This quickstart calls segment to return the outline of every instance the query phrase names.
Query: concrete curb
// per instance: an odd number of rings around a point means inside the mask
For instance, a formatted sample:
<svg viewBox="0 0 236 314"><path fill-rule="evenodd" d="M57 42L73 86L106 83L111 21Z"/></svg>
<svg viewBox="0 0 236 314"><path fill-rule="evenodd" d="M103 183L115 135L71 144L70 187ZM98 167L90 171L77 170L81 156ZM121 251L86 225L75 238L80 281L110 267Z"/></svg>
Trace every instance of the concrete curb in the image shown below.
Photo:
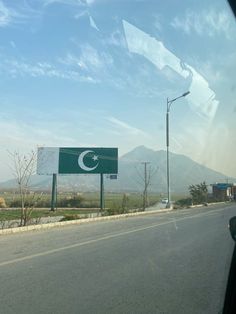
<svg viewBox="0 0 236 314"><path fill-rule="evenodd" d="M189 208L196 208L201 207L214 205L221 204L226 204L229 202L215 202L213 203L206 203L207 205L204 204L194 205L189 206Z"/></svg>
<svg viewBox="0 0 236 314"><path fill-rule="evenodd" d="M128 217L133 217L143 215L145 215L169 212L173 210L165 209L161 209L163 210L155 210L143 212L139 212L123 214L107 216L94 218L87 218L68 221L49 223L45 224L33 225L26 226L13 228L9 228L0 230L0 235L3 235L16 233L30 231L47 229L55 227L58 227L70 225L77 225L85 223L102 221L120 219Z"/></svg>

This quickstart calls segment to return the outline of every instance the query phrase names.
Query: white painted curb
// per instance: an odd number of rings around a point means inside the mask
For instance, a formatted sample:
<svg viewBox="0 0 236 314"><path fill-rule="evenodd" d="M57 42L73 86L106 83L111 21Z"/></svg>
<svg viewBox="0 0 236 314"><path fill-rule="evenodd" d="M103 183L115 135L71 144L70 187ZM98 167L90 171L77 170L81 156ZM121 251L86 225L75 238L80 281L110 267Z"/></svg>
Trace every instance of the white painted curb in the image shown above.
<svg viewBox="0 0 236 314"><path fill-rule="evenodd" d="M230 202L215 202L213 203L206 203L207 205L204 204L194 205L189 206L189 208L193 208L202 207L214 205L221 204L225 204Z"/></svg>

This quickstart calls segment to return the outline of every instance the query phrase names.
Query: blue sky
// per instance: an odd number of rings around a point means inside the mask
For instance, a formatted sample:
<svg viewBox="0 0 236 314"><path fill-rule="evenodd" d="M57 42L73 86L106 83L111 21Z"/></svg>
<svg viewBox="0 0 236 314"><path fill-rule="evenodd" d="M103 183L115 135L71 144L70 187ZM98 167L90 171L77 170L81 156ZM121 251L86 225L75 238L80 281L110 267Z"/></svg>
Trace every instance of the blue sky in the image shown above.
<svg viewBox="0 0 236 314"><path fill-rule="evenodd" d="M173 98L190 89L190 95L173 103L171 110L171 151L186 155L203 164L226 174L236 176L236 169L232 162L236 144L234 140L236 107L235 103L236 89L235 79L236 61L236 25L226 1L120 0L0 0L0 133L1 153L0 182L10 177L8 150L26 152L38 146L93 146L118 147L120 156L138 145L145 145L156 150L165 149L165 123L166 97Z"/></svg>

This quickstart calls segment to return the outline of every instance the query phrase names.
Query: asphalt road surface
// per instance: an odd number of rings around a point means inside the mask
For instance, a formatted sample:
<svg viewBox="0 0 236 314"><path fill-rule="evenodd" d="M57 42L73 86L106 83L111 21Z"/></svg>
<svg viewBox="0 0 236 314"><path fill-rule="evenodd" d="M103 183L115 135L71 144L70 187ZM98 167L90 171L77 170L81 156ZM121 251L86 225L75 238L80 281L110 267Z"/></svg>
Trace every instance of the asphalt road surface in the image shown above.
<svg viewBox="0 0 236 314"><path fill-rule="evenodd" d="M47 230L0 236L0 314L41 313L87 313L91 314L108 313L160 313L189 314L196 313L203 314L220 313L222 308L230 262L234 244L228 230L228 219L236 214L236 204L227 204L195 209L191 209L159 214L152 214L136 217L64 227Z"/></svg>

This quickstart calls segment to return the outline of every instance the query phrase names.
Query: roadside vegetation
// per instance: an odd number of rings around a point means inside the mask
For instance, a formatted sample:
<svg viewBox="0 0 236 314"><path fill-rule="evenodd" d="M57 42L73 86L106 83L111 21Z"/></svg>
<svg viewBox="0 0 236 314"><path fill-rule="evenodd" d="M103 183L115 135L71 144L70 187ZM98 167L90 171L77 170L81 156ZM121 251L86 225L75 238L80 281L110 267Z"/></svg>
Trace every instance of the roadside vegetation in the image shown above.
<svg viewBox="0 0 236 314"><path fill-rule="evenodd" d="M59 191L57 197L56 210L51 212L51 195L49 191L42 191L36 192L28 189L24 196L24 213L29 216L22 216L22 194L19 190L0 191L0 228L4 228L7 221L19 221L18 226L34 223L40 223L42 218L61 216L61 221L85 218L95 215L103 216L121 214L132 212L143 211L143 193L105 193L105 206L102 212L100 210L100 196L99 192L87 192L83 193L69 192L65 192ZM171 195L174 202L174 209L180 209L199 204L204 204L215 201L207 192L207 187L205 182L198 184L189 186L189 195ZM149 193L146 202L147 207L152 206L161 201L163 195Z"/></svg>
<svg viewBox="0 0 236 314"><path fill-rule="evenodd" d="M205 181L199 184L189 186L189 192L191 196L193 205L194 204L198 204L207 203L208 199L207 200L208 193L208 189Z"/></svg>
<svg viewBox="0 0 236 314"><path fill-rule="evenodd" d="M36 193L31 191L30 186L30 182L32 175L34 175L36 171L36 151L32 151L27 154L22 154L16 151L12 152L9 152L9 157L11 161L11 166L12 173L16 179L17 187L17 192L19 196L20 219L19 226L26 226L30 220L36 203L40 200L42 194Z"/></svg>
<svg viewBox="0 0 236 314"><path fill-rule="evenodd" d="M193 205L202 205L200 204L206 205L209 203L216 203L222 200L214 197L213 194L208 192L208 188L206 183L205 181L201 182L201 183L193 185L193 184L188 187L189 193L190 195L187 197L179 198L175 203L175 209L177 209L189 207Z"/></svg>
<svg viewBox="0 0 236 314"><path fill-rule="evenodd" d="M44 217L49 217L64 216L66 220L71 220L73 216L75 219L82 218L87 215L88 216L92 213L100 213L101 215L109 215L120 214L132 211L140 211L143 207L143 197L142 193L105 193L105 209L101 214L99 206L100 205L99 192L83 193L59 193L57 197L57 207L56 211L50 211L51 199L50 192L38 192L37 200L34 204L34 210L31 212L30 219L38 219ZM21 219L21 197L18 191L5 191L0 194L0 221L5 220L16 220ZM151 206L155 204L159 201L159 197L151 193L148 197L148 206ZM25 208L29 205L25 199ZM37 193L31 192L33 194L37 196Z"/></svg>

